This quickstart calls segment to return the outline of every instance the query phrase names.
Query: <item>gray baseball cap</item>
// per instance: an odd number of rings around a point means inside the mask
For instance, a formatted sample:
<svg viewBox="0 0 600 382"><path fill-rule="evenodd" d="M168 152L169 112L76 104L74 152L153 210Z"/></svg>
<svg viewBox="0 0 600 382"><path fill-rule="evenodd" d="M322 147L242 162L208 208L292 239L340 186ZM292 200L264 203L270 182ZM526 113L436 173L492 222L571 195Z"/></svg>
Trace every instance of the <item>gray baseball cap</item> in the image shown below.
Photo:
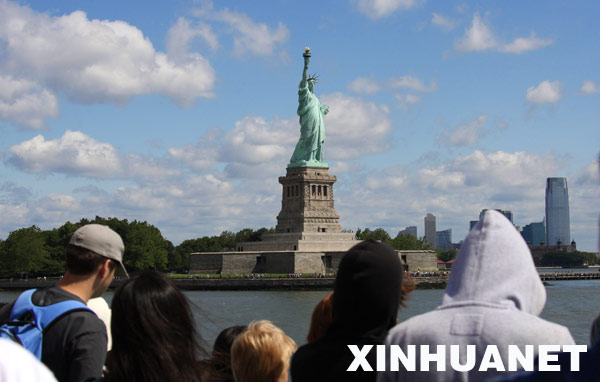
<svg viewBox="0 0 600 382"><path fill-rule="evenodd" d="M89 224L83 226L76 230L70 240L69 244L87 249L104 257L120 263L115 272L115 275L121 277L128 277L128 275L122 261L124 250L124 243L120 236L114 231L107 226L98 224Z"/></svg>

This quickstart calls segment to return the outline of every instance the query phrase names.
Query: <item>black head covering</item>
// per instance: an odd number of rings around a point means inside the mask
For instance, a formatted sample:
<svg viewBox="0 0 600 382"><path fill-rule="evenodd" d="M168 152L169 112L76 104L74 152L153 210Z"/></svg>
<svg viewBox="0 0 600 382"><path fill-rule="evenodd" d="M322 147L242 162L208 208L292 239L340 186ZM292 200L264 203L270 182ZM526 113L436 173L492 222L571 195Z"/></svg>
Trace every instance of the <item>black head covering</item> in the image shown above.
<svg viewBox="0 0 600 382"><path fill-rule="evenodd" d="M388 330L395 325L397 313L401 298L402 278L402 267L397 252L387 245L373 240L369 240L360 243L349 250L341 260L335 284L333 302L333 321L329 331L331 335L348 337L369 339L376 343L383 343Z"/></svg>
<svg viewBox="0 0 600 382"><path fill-rule="evenodd" d="M403 270L397 252L387 245L371 240L359 243L349 250L341 260L334 288L333 307L333 321L329 329L321 339L303 346L293 356L291 368L293 382L312 381L332 381L375 380L376 372L346 372L354 358L347 345L351 344L362 345L370 344L374 345L383 344L388 331L396 322L397 312L401 298L402 278ZM372 350L367 358L371 365L375 365L375 351Z"/></svg>

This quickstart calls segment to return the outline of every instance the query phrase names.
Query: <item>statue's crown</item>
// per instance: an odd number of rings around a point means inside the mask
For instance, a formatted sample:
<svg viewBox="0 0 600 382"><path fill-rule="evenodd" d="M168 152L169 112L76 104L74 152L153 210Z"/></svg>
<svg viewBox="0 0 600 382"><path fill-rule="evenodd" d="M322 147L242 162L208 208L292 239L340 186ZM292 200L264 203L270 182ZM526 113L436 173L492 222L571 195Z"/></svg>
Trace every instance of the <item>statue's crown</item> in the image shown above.
<svg viewBox="0 0 600 382"><path fill-rule="evenodd" d="M307 81L314 81L316 83L318 79L319 76L316 74L312 74L314 75L310 75L307 79Z"/></svg>

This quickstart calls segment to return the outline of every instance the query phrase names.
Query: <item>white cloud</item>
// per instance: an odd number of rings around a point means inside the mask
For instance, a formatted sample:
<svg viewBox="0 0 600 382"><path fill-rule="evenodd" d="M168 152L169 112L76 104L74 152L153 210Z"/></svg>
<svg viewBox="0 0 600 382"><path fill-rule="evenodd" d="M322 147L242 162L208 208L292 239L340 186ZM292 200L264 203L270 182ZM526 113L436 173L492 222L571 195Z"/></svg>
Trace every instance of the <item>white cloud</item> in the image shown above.
<svg viewBox="0 0 600 382"><path fill-rule="evenodd" d="M475 13L471 27L466 32L462 39L457 42L455 46L456 50L462 53L472 51L481 51L496 47L497 46L497 42L491 31L481 19L479 15Z"/></svg>
<svg viewBox="0 0 600 382"><path fill-rule="evenodd" d="M528 88L526 94L526 101L535 104L554 103L558 101L562 98L561 82L555 81L543 80L537 87L533 86Z"/></svg>
<svg viewBox="0 0 600 382"><path fill-rule="evenodd" d="M381 87L374 79L365 77L357 77L353 82L348 85L348 89L358 94L364 93L369 94L373 94L381 90Z"/></svg>
<svg viewBox="0 0 600 382"><path fill-rule="evenodd" d="M435 138L438 143L450 146L469 146L478 142L483 133L483 128L487 121L487 114L482 114L472 121L467 123L458 125L455 129L443 132Z"/></svg>
<svg viewBox="0 0 600 382"><path fill-rule="evenodd" d="M507 53L513 53L518 54L533 50L539 49L547 46L552 44L554 40L546 39L541 39L536 37L533 33L529 38L521 37L517 38L512 42L504 45L500 47L500 50Z"/></svg>
<svg viewBox="0 0 600 382"><path fill-rule="evenodd" d="M47 173L63 173L82 176L106 178L120 172L121 168L121 162L115 148L110 144L97 141L82 133L67 130L61 138L47 141L42 135L38 135L30 140L12 146L7 150L9 154L7 161L24 172L40 174Z"/></svg>
<svg viewBox="0 0 600 382"><path fill-rule="evenodd" d="M600 188L600 157L596 160L595 160L587 166L580 172L576 178L576 184L581 185L591 185L589 186Z"/></svg>
<svg viewBox="0 0 600 382"><path fill-rule="evenodd" d="M600 91L600 90L595 82L591 80L586 80L582 85L580 89L580 94L587 94L585 95L599 93Z"/></svg>
<svg viewBox="0 0 600 382"><path fill-rule="evenodd" d="M41 214L58 211L59 212L70 209L77 208L79 203L77 199L71 195L51 193L47 195L40 199L36 207L37 212Z"/></svg>
<svg viewBox="0 0 600 382"><path fill-rule="evenodd" d="M458 52L463 53L474 51L478 51L493 50L506 53L520 54L531 50L535 50L552 44L554 40L537 38L533 32L530 37L518 37L510 43L505 43L497 39L494 34L477 13L473 17L472 24L460 40L455 43L455 48Z"/></svg>
<svg viewBox="0 0 600 382"><path fill-rule="evenodd" d="M329 106L330 111L325 118L327 136L325 146L325 160L350 159L388 150L390 146L388 135L393 128L389 115L389 108L384 105L378 105L372 102L366 102L356 98L347 96L341 93L336 93L321 97L321 102Z"/></svg>
<svg viewBox="0 0 600 382"><path fill-rule="evenodd" d="M209 131L202 137L197 145L193 145L189 144L182 147L172 147L168 149L168 153L173 160L183 162L192 169L196 171L202 172L210 169L216 164L218 155L219 148L217 146L222 138L220 129L214 129Z"/></svg>
<svg viewBox="0 0 600 382"><path fill-rule="evenodd" d="M397 93L396 98L399 102L399 106L404 109L408 111L408 106L414 104L421 102L421 97L417 95L412 94L402 95L398 94Z"/></svg>
<svg viewBox="0 0 600 382"><path fill-rule="evenodd" d="M550 174L554 174L561 166L561 159L550 155L542 155L523 152L508 153L501 151L496 151L487 154L477 149L470 155L457 157L448 168L463 173L465 177L465 186L478 188L487 187L489 192L500 195L507 189L541 184L545 184L545 178ZM544 192L542 185L536 193ZM527 199L527 192L522 196ZM540 183L540 179L544 180Z"/></svg>
<svg viewBox="0 0 600 382"><path fill-rule="evenodd" d="M116 149L109 143L100 142L81 132L67 131L59 139L47 140L41 135L8 148L6 162L25 172L44 175L56 173L75 176L105 179L127 179L146 184L165 182L167 178L172 178L180 176L182 172L179 165L182 162L193 168L198 158L190 158L184 150L173 149L168 152L175 154L167 158L162 158L131 153L120 155Z"/></svg>
<svg viewBox="0 0 600 382"><path fill-rule="evenodd" d="M457 21L447 17L445 17L439 14L433 12L432 17L432 23L437 26L447 31L453 30L458 24L458 22Z"/></svg>
<svg viewBox="0 0 600 382"><path fill-rule="evenodd" d="M400 9L408 9L419 3L415 0L353 0L353 2L360 12L365 14L372 19L377 19L386 17Z"/></svg>
<svg viewBox="0 0 600 382"><path fill-rule="evenodd" d="M389 86L396 89L401 88L411 89L416 91L425 92L429 92L434 91L438 89L438 85L435 80L431 80L429 87L420 79L416 77L410 76L404 76L397 78L393 78L389 80Z"/></svg>
<svg viewBox="0 0 600 382"><path fill-rule="evenodd" d="M177 21L177 23L170 28L167 35L167 43L166 41L168 55L175 59L185 59L189 52L189 45L192 40L197 37L201 38L210 48L214 50L218 48L219 44L217 36L212 31L209 25L198 23L197 27L192 27L189 20L181 17Z"/></svg>
<svg viewBox="0 0 600 382"><path fill-rule="evenodd" d="M277 163L281 166L288 156L291 156L292 145L297 139L297 132L294 131L292 121L276 120L269 123L263 118L259 117L247 117L235 123L235 128L227 134L220 150L220 161L235 165L247 165L254 167L259 164Z"/></svg>
<svg viewBox="0 0 600 382"><path fill-rule="evenodd" d="M0 118L9 122L29 128L38 130L46 127L45 122L46 119L59 117L58 102L56 96L47 89L43 88L36 83L26 79L16 79L10 76L4 76L0 75Z"/></svg>
<svg viewBox="0 0 600 382"><path fill-rule="evenodd" d="M156 51L150 41L139 29L122 21L90 20L84 12L76 11L66 15L56 17L36 12L28 7L4 1L0 3L0 40L4 47L3 54L0 58L0 69L13 78L22 78L52 92L62 91L70 98L78 102L113 102L119 104L125 103L133 96L152 93L165 95L181 105L190 105L197 97L211 97L215 79L215 73L209 62L197 53L188 53L174 60L163 53ZM48 117L43 114L37 117L43 119ZM178 53L183 54L181 46Z"/></svg>
<svg viewBox="0 0 600 382"><path fill-rule="evenodd" d="M164 182L165 178L178 176L180 172L169 160L148 156L138 155L140 154L129 153L121 159L123 169L121 174L115 174L115 177L120 177L131 178L148 183L159 182Z"/></svg>
<svg viewBox="0 0 600 382"><path fill-rule="evenodd" d="M6 237L8 233L20 228L31 225L30 211L25 203L17 204L10 204L0 201L0 216L3 216L0 220L0 232L4 233L3 237Z"/></svg>
<svg viewBox="0 0 600 382"><path fill-rule="evenodd" d="M420 182L428 184L436 189L443 190L451 189L452 188L457 189L460 187L464 186L465 180L465 174L455 171L448 171L442 167L438 167L436 168L423 168L419 170Z"/></svg>
<svg viewBox="0 0 600 382"><path fill-rule="evenodd" d="M283 23L279 22L276 28L272 28L264 23L257 23L245 14L224 9L226 10L209 13L209 17L216 19L225 23L232 29L234 36L234 54L238 56L242 56L248 53L262 56L266 56L274 54L277 46L287 40L289 36L289 30Z"/></svg>
<svg viewBox="0 0 600 382"><path fill-rule="evenodd" d="M337 162L330 163L330 170L332 174L338 174L356 172L359 168L360 167L359 163L354 162L340 161L335 161Z"/></svg>

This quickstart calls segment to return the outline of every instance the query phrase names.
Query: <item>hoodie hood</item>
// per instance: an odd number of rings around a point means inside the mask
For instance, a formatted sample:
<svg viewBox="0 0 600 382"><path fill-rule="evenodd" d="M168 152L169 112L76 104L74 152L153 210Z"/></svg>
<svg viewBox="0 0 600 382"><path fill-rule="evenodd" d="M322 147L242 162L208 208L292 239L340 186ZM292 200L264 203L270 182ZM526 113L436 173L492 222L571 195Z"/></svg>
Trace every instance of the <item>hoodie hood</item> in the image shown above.
<svg viewBox="0 0 600 382"><path fill-rule="evenodd" d="M397 252L387 245L370 240L358 244L349 250L341 260L335 284L333 299L333 321L327 334L347 338L359 338L376 343L382 343L389 329L396 324L396 319L401 296L403 269Z"/></svg>
<svg viewBox="0 0 600 382"><path fill-rule="evenodd" d="M443 298L442 307L457 304L497 304L516 308L524 312L538 316L543 310L546 299L545 289L533 262L532 256L526 243L516 229L505 216L495 210L488 210L480 221L468 234L452 267L450 279Z"/></svg>

